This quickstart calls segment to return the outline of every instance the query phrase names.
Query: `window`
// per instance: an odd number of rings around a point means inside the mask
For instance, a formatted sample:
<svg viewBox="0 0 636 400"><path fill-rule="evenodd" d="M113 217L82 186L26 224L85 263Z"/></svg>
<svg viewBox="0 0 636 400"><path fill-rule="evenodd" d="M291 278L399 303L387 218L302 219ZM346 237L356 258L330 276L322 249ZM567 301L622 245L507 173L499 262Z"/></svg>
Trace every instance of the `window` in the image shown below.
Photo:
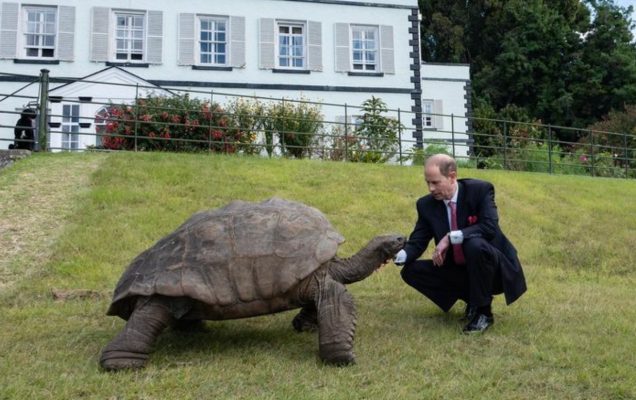
<svg viewBox="0 0 636 400"><path fill-rule="evenodd" d="M116 12L115 15L116 22L115 39L116 44L115 48L116 50L115 59L118 61L143 61L144 57L145 21L145 15L143 14Z"/></svg>
<svg viewBox="0 0 636 400"><path fill-rule="evenodd" d="M78 149L79 145L79 104L64 104L62 112L62 123L61 127L62 131L62 149L73 150Z"/></svg>
<svg viewBox="0 0 636 400"><path fill-rule="evenodd" d="M378 71L378 27L362 26L351 25L352 51L352 69L355 71Z"/></svg>
<svg viewBox="0 0 636 400"><path fill-rule="evenodd" d="M301 69L305 68L305 49L304 28L304 24L282 23L278 23L278 66L282 68L290 68Z"/></svg>
<svg viewBox="0 0 636 400"><path fill-rule="evenodd" d="M422 108L423 116L422 114L423 127L426 128L430 128L434 127L434 118L432 114L433 112L433 102L431 101L423 101L422 104Z"/></svg>
<svg viewBox="0 0 636 400"><path fill-rule="evenodd" d="M108 124L112 122L113 117L110 112L110 106L102 106L95 114L94 124L96 136L96 141L95 145L99 148L102 144L102 136L108 134Z"/></svg>
<svg viewBox="0 0 636 400"><path fill-rule="evenodd" d="M30 58L44 58L46 59L55 57L55 51L57 26L57 12L56 8L50 7L37 7L29 6L23 8L24 12L24 45L25 57Z"/></svg>
<svg viewBox="0 0 636 400"><path fill-rule="evenodd" d="M199 63L209 65L226 65L228 61L228 57L227 53L228 47L227 39L228 27L228 21L226 18L214 17L202 17L199 17L199 47Z"/></svg>

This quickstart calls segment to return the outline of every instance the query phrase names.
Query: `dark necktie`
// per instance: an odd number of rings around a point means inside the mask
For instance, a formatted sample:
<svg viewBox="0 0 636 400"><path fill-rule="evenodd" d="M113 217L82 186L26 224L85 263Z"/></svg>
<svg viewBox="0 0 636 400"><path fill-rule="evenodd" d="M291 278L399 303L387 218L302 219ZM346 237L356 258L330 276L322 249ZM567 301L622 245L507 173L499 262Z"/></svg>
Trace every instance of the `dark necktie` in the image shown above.
<svg viewBox="0 0 636 400"><path fill-rule="evenodd" d="M456 264L461 265L465 264L465 260L461 244L453 244L453 254L454 260ZM458 229L457 222L456 203L451 201L447 204L450 208L451 214L451 230L454 231Z"/></svg>

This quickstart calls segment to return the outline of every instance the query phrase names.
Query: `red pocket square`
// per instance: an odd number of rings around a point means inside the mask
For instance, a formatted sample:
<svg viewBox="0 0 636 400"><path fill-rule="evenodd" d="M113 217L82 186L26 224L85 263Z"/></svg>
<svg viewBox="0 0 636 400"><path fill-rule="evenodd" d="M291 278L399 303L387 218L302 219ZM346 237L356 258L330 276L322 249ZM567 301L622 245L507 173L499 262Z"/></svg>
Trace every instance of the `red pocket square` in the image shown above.
<svg viewBox="0 0 636 400"><path fill-rule="evenodd" d="M473 224L477 223L478 218L476 217L478 216L469 216L468 219L468 223L469 225L473 225Z"/></svg>

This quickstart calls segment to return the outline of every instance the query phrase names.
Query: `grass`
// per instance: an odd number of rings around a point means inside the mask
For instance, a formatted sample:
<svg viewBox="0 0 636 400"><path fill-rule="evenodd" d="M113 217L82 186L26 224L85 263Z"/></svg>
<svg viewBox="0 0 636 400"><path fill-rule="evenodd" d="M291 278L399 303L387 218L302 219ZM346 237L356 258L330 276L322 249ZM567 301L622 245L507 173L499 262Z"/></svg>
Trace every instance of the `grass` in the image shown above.
<svg viewBox="0 0 636 400"><path fill-rule="evenodd" d="M294 312L234 321L208 322L204 331L185 334L168 330L161 336L146 370L112 374L99 371L97 361L102 347L121 329L124 321L104 315L113 289L123 270L133 257L175 228L195 211L221 206L234 199L257 200L277 196L301 201L321 209L347 240L338 253L349 256L376 234L391 232L410 233L415 219L414 201L425 192L420 167L407 167L199 155L123 154L38 154L0 171L0 308L3 321L0 339L0 399L187 399L210 398L247 399L372 399L397 398L425 399L468 398L507 399L636 399L633 329L636 323L635 273L636 221L636 181L462 169L460 175L491 180L496 186L501 226L519 250L530 290L516 303L507 308L499 295L494 304L496 323L484 336L461 336L460 304L446 315L400 280L398 268L391 264L349 289L356 299L358 318L355 346L359 364L344 369L325 366L317 358L317 336L295 333L290 326ZM50 290L89 289L98 296L55 301Z"/></svg>

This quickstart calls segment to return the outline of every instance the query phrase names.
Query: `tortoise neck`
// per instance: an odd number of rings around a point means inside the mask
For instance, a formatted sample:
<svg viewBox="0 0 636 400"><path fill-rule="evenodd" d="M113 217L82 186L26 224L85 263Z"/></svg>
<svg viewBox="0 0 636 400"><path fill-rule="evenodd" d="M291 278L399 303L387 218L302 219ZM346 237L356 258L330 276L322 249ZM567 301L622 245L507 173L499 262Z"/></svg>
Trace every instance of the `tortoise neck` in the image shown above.
<svg viewBox="0 0 636 400"><path fill-rule="evenodd" d="M353 283L364 279L368 277L384 263L382 252L378 251L377 246L372 240L368 245L363 248L357 253L351 257L342 259L335 256L328 266L330 276L336 281L345 284Z"/></svg>

